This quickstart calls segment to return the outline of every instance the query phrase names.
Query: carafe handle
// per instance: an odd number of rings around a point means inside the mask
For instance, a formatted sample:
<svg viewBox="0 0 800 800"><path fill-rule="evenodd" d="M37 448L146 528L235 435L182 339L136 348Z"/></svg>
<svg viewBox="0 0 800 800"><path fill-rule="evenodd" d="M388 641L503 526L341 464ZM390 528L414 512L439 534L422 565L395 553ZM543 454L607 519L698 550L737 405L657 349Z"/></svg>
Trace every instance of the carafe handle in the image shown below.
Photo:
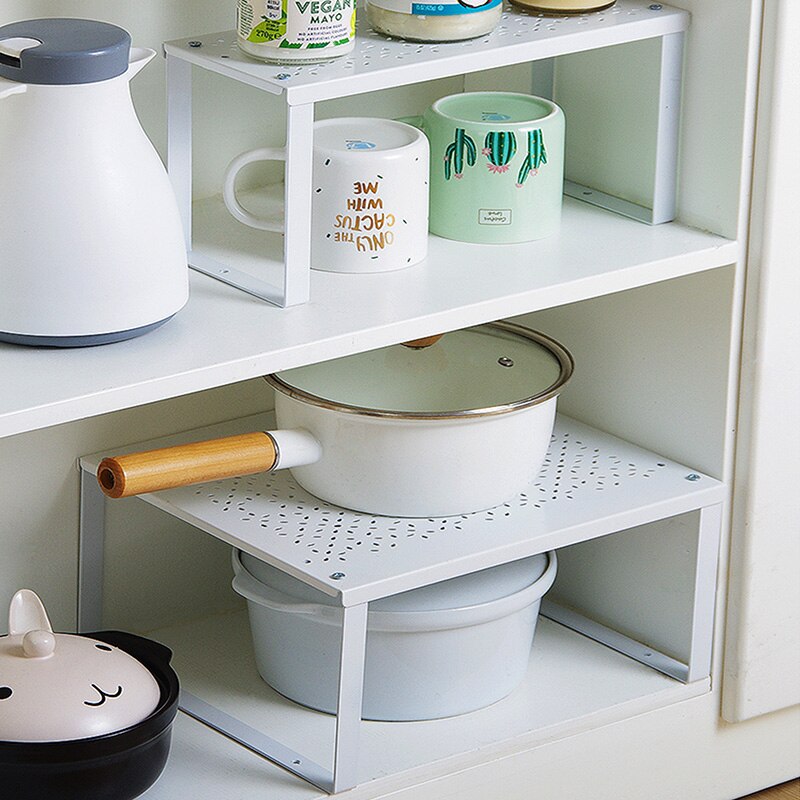
<svg viewBox="0 0 800 800"><path fill-rule="evenodd" d="M18 94L26 92L28 88L27 84L9 80L5 78L0 77L0 99L4 98L11 95Z"/></svg>

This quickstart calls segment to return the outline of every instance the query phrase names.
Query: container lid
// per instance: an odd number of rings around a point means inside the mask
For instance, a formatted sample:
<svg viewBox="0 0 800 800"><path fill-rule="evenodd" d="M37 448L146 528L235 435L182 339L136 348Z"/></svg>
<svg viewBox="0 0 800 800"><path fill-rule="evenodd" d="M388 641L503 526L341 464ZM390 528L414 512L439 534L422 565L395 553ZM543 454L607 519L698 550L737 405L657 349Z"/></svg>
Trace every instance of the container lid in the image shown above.
<svg viewBox="0 0 800 800"><path fill-rule="evenodd" d="M131 38L127 31L115 25L91 20L63 18L44 18L17 22L0 27L0 76L14 81L31 84L60 85L84 84L106 80L125 73L128 69Z"/></svg>
<svg viewBox="0 0 800 800"><path fill-rule="evenodd" d="M541 554L490 568L384 598L370 603L370 610L393 611L397 612L447 610L489 603L524 590L542 576L546 570L549 562L547 554ZM335 599L260 560L244 552L240 552L241 563L252 576L269 587L302 602L309 602L332 606L339 606Z"/></svg>
<svg viewBox="0 0 800 800"><path fill-rule="evenodd" d="M9 608L9 635L0 638L0 741L17 742L70 741L103 735L125 729L147 718L158 706L161 694L158 682L149 669L131 655L116 647L85 636L54 633L42 603L34 592L23 588L14 595Z"/></svg>
<svg viewBox="0 0 800 800"><path fill-rule="evenodd" d="M445 334L436 344L420 349L397 345L282 372L266 378L278 391L312 404L346 412L378 417L439 419L498 414L532 406L557 395L572 373L573 361L566 349L550 338L519 325L499 322Z"/></svg>

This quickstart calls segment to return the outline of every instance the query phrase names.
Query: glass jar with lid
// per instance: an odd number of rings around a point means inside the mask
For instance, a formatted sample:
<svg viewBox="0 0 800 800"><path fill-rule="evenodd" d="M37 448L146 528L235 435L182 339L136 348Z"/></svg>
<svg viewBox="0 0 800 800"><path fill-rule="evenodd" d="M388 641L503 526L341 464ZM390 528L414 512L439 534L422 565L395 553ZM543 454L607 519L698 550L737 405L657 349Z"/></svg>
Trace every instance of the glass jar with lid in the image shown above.
<svg viewBox="0 0 800 800"><path fill-rule="evenodd" d="M502 0L444 0L434 3L411 0L366 0L367 19L374 30L390 37L423 42L448 42L473 38L491 32L500 21L502 14Z"/></svg>
<svg viewBox="0 0 800 800"><path fill-rule="evenodd" d="M355 35L356 0L237 0L236 26L238 47L252 57L277 64L301 64L325 61L353 51Z"/></svg>

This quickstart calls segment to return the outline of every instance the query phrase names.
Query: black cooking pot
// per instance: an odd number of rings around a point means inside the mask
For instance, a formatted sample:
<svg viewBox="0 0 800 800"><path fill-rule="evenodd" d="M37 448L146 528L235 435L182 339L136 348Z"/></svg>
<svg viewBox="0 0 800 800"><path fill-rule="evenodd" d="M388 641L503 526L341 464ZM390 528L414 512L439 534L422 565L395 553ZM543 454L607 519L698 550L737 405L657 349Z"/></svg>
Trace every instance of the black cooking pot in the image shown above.
<svg viewBox="0 0 800 800"><path fill-rule="evenodd" d="M142 721L124 729L96 737L54 742L18 742L0 741L0 785L3 797L24 800L131 800L148 789L159 777L166 763L170 748L172 725L177 712L179 696L179 679L170 665L172 653L167 647L136 635L115 631L101 631L85 635L121 649L141 662L154 675L160 690L159 703L153 712Z"/></svg>

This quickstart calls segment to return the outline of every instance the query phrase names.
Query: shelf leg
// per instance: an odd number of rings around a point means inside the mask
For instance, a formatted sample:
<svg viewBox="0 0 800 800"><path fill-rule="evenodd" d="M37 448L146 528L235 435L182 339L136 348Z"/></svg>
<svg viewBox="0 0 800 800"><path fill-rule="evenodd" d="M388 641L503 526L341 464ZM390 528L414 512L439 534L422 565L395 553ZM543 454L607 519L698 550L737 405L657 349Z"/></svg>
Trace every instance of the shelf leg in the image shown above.
<svg viewBox="0 0 800 800"><path fill-rule="evenodd" d="M330 791L332 786L332 776L330 772L309 759L225 712L213 706L194 694L181 689L180 698L180 708L183 712L257 754L286 769L326 792Z"/></svg>
<svg viewBox="0 0 800 800"><path fill-rule="evenodd" d="M542 97L550 100L554 100L555 90L555 59L549 58L535 61L531 63L531 93L536 96Z"/></svg>
<svg viewBox="0 0 800 800"><path fill-rule="evenodd" d="M687 665L651 647L592 620L575 611L547 600L543 600L541 606L541 615L583 635L662 673L685 683L689 680L689 669Z"/></svg>
<svg viewBox="0 0 800 800"><path fill-rule="evenodd" d="M358 757L362 705L368 604L343 608L343 617L334 757L333 776L333 793L354 787L357 783Z"/></svg>
<svg viewBox="0 0 800 800"><path fill-rule="evenodd" d="M569 196L628 217L650 224L660 224L674 220L676 213L676 172L680 118L684 34L680 32L660 37L660 58L657 123L655 137L655 153L653 195L651 207L640 205L593 188L570 180L564 181L564 193Z"/></svg>
<svg viewBox="0 0 800 800"><path fill-rule="evenodd" d="M687 681L691 682L708 676L711 670L712 649L719 549L722 521L722 504L717 504L700 510L694 590L693 617Z"/></svg>
<svg viewBox="0 0 800 800"><path fill-rule="evenodd" d="M681 31L661 37L658 120L656 134L656 156L651 223L656 224L671 221L676 215L676 169L678 153L684 35Z"/></svg>
<svg viewBox="0 0 800 800"><path fill-rule="evenodd" d="M80 505L79 526L77 632L84 632L102 629L103 581L104 559L105 517L105 497L98 484L94 474L81 468L80 479Z"/></svg>
<svg viewBox="0 0 800 800"><path fill-rule="evenodd" d="M167 166L169 175L177 200L185 237L187 254L192 250L192 73L192 65L187 61L166 55L167 112Z"/></svg>
<svg viewBox="0 0 800 800"><path fill-rule="evenodd" d="M285 214L286 224L284 242L284 279L283 306L299 305L308 301L310 294L311 210L313 193L312 176L314 104L287 106L285 184Z"/></svg>
<svg viewBox="0 0 800 800"><path fill-rule="evenodd" d="M304 295L302 283L292 271L290 287L290 273L288 263L286 270L286 284L283 288L274 286L258 278L219 262L200 251L194 249L192 223L192 63L167 54L166 62L167 106L167 168L176 197L184 233L189 266L193 269L265 301L278 305L298 304L308 300L308 275ZM292 267L296 269L295 261L303 258L301 249L299 255L294 253ZM306 260L305 273L309 269ZM291 293L291 302L286 301ZM306 240L310 234L305 231ZM310 190L310 174L308 180Z"/></svg>

